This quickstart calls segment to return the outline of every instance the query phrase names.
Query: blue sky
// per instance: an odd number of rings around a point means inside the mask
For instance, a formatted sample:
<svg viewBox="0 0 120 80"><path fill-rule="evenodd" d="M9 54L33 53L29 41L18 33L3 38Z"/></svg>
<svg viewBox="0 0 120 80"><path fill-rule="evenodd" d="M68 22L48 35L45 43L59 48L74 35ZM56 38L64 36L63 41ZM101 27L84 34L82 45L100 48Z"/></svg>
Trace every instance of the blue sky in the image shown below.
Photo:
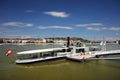
<svg viewBox="0 0 120 80"><path fill-rule="evenodd" d="M80 37L85 39L94 40L100 40L104 37L108 40L115 40L120 39L120 0L0 0L0 38L28 38L30 37L35 38L39 38L54 37L52 36L59 37L68 37L66 36L75 37Z"/></svg>

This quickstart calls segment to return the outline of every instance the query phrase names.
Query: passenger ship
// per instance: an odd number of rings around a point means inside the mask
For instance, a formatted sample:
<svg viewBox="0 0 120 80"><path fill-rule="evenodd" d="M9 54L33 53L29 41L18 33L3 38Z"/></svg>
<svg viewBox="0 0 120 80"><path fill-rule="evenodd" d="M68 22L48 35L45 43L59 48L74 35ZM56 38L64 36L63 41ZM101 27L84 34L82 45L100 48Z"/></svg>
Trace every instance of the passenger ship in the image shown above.
<svg viewBox="0 0 120 80"><path fill-rule="evenodd" d="M70 47L56 48L45 49L35 50L26 51L20 52L15 53L17 54L16 59L16 61L14 61L18 64L23 63L31 63L41 61L45 61L49 60L58 59L64 58L71 59L76 56L82 55L83 53L86 54L93 54L90 56L85 56L89 58L90 57L95 57L94 52L99 50L98 49L98 48L93 47L93 48L88 47L84 46L79 47L77 46L68 46ZM82 59L84 57L80 56L82 57L78 57Z"/></svg>
<svg viewBox="0 0 120 80"><path fill-rule="evenodd" d="M90 46L88 47L83 44L75 45L70 45L70 42L68 38L67 46L65 46L61 48L56 48L44 49L34 50L19 52L16 53L17 57L16 55L16 61L14 61L18 64L31 63L40 61L44 61L58 59L65 58L71 60L80 61L89 59L93 59L94 58L95 60L95 56L97 58L102 55L107 55L115 53L115 54L120 53L120 49L118 52L117 50L113 51L101 51L100 47L96 46Z"/></svg>
<svg viewBox="0 0 120 80"><path fill-rule="evenodd" d="M55 59L65 58L65 56L71 52L69 51L68 47L64 47L62 48L52 48L46 49L32 50L27 51L19 52L16 53L16 59L15 63L20 64L27 63L31 63L41 61L43 61ZM68 43L66 44L69 44L69 40Z"/></svg>
<svg viewBox="0 0 120 80"><path fill-rule="evenodd" d="M40 61L42 61L54 59L63 58L68 54L70 53L66 51L69 49L67 48L53 48L49 49L46 49L34 50L19 52L15 54L17 54L16 58L17 58L15 62L18 63L30 63Z"/></svg>

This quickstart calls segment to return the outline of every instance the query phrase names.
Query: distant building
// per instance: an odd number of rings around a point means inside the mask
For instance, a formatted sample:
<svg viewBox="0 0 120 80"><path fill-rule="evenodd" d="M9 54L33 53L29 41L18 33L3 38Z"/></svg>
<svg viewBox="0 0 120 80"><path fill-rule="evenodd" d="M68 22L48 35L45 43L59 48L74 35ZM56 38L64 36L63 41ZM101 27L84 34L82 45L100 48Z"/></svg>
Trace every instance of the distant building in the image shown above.
<svg viewBox="0 0 120 80"><path fill-rule="evenodd" d="M3 38L0 38L0 43L4 43Z"/></svg>
<svg viewBox="0 0 120 80"><path fill-rule="evenodd" d="M116 43L119 44L120 44L120 40L117 40Z"/></svg>
<svg viewBox="0 0 120 80"><path fill-rule="evenodd" d="M45 39L35 38L23 38L25 39L17 38L11 38L13 39L9 38L4 38L2 39L1 37L0 41L2 41L4 43L46 43L46 40Z"/></svg>

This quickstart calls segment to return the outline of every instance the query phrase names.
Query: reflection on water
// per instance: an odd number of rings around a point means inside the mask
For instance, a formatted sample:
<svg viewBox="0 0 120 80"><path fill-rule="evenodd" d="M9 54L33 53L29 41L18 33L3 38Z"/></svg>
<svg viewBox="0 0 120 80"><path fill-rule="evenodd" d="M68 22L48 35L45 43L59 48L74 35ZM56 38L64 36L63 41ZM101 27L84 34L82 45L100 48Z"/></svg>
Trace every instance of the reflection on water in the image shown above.
<svg viewBox="0 0 120 80"><path fill-rule="evenodd" d="M45 68L50 67L57 67L64 66L70 64L64 59L65 60L61 59L63 60L51 61L49 63L49 61L37 63L31 64L33 65L29 64L16 64L16 67L21 68L43 68L47 67Z"/></svg>
<svg viewBox="0 0 120 80"><path fill-rule="evenodd" d="M81 62L74 62L63 59L63 60L52 61L36 63L32 64L16 64L14 63L15 59L15 53L19 51L28 50L37 49L48 48L52 46L53 45L44 45L40 46L36 45L12 46L7 46L5 45L1 46L0 44L0 80L120 80L120 75L119 77L120 71L120 60L93 60L85 62L79 63ZM107 45L107 50L120 49L120 45L114 44L112 44ZM6 49L8 49L8 48L12 49L13 54L10 56L5 56ZM59 47L59 45L55 45L58 47ZM116 54L115 56L117 56Z"/></svg>

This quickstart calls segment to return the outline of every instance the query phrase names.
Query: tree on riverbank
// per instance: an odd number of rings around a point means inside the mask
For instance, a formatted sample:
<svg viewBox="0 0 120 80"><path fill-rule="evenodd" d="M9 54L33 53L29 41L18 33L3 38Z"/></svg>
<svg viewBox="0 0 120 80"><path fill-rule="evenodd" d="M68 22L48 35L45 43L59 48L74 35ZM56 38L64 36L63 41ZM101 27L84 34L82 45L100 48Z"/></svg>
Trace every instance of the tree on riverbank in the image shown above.
<svg viewBox="0 0 120 80"><path fill-rule="evenodd" d="M54 37L50 37L48 38L44 38L49 42L50 41L51 42L59 40L58 41L60 40L67 41L67 38L65 37L56 37L52 38ZM77 41L85 42L89 42L91 41L81 38L75 37L71 37L70 40Z"/></svg>

